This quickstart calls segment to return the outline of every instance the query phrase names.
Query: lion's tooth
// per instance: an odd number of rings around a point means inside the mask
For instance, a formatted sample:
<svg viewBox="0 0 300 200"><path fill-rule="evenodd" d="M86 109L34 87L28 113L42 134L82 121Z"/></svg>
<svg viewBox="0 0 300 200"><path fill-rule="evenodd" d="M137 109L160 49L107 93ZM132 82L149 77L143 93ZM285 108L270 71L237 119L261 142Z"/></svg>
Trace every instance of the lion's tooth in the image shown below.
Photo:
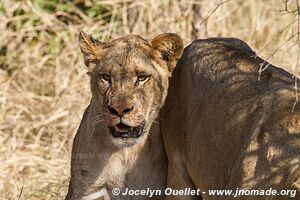
<svg viewBox="0 0 300 200"><path fill-rule="evenodd" d="M115 130L119 132L120 130L121 129L117 126L115 126Z"/></svg>

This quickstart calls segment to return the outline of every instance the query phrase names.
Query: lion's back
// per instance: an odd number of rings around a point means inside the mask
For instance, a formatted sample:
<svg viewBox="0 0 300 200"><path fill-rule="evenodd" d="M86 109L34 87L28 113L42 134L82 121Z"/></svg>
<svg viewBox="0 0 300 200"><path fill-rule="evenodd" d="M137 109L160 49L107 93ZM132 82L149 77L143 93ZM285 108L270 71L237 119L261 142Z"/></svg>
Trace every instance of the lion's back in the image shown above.
<svg viewBox="0 0 300 200"><path fill-rule="evenodd" d="M169 92L172 96L172 92L177 93L177 91L190 91L189 95L194 98L193 102L199 104L203 99L220 92L225 94L230 94L230 97L241 96L259 96L266 95L272 90L276 90L285 89L290 91L290 95L294 96L295 92L294 88L295 84L294 76L286 71L271 64L261 58L250 48L248 44L243 41L236 38L210 38L195 41L185 48L183 55L179 61L174 71Z"/></svg>
<svg viewBox="0 0 300 200"><path fill-rule="evenodd" d="M255 173L266 175L273 172L273 167L277 167L276 158L281 159L280 163L288 165L295 157L299 151L300 139L300 108L299 103L295 103L296 98L295 81L294 76L282 69L272 65L262 59L243 41L231 38L214 38L203 40L197 40L186 48L182 57L178 63L170 83L169 93L164 107L162 111L163 129L166 133L164 142L169 146L182 146L182 140L184 144L189 170L194 173L192 178L197 186L205 184L210 188L224 188L230 182L228 172L236 167L234 174L239 178L246 175L248 179L253 175L255 180L259 177ZM247 155L251 153L256 147L260 147L250 159L248 165L244 165L239 162L246 162ZM257 159L264 157L264 153L274 156L269 160ZM280 178L288 176L288 171L284 168ZM270 180L263 183L270 186L275 179ZM200 184L200 179L208 181ZM269 150L274 144L277 148ZM265 166L265 162L270 162L269 166ZM295 123L287 123L293 119ZM234 184L242 180L235 180ZM248 171L248 175L242 174ZM235 162L237 166L233 166Z"/></svg>

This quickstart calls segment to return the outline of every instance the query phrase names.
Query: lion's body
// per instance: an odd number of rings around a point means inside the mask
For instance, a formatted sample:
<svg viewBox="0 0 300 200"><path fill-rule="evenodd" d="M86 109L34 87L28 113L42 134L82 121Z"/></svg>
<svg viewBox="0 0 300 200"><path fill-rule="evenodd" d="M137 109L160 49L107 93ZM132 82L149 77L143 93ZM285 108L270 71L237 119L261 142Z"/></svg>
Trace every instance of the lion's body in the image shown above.
<svg viewBox="0 0 300 200"><path fill-rule="evenodd" d="M200 40L196 41L186 48L173 74L166 103L161 113L163 137L168 158L170 163L168 170L168 187L179 188L198 188L206 193L202 195L205 200L226 199L233 199L233 196L208 196L208 190L217 189L279 189L292 189L299 177L300 151L300 102L293 107L296 99L295 80L292 75L263 61L250 48L245 42L235 39L212 38L214 39ZM299 199L300 197L292 198L288 196L239 196L235 199ZM198 196L180 197L173 196L166 199L202 199Z"/></svg>

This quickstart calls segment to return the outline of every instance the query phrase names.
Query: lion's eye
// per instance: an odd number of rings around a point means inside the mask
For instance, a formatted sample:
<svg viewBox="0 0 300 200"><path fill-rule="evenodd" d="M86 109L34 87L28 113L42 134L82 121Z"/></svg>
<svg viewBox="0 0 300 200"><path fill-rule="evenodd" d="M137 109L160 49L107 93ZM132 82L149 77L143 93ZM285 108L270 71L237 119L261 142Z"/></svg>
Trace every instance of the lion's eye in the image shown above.
<svg viewBox="0 0 300 200"><path fill-rule="evenodd" d="M100 74L100 78L106 81L110 82L111 80L111 76L107 74Z"/></svg>
<svg viewBox="0 0 300 200"><path fill-rule="evenodd" d="M143 75L139 75L141 76L138 76L138 80L139 82L143 82L149 79L150 76Z"/></svg>

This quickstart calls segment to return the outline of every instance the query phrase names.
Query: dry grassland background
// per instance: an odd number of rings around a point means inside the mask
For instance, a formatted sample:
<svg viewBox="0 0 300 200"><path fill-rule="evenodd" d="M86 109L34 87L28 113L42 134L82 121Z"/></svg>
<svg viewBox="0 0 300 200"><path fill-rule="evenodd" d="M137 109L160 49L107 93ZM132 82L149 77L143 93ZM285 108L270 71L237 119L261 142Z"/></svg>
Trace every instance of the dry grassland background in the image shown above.
<svg viewBox="0 0 300 200"><path fill-rule="evenodd" d="M22 1L10 0L0 0L0 199L62 199L66 192L69 175L70 153L73 138L83 112L89 101L90 96L89 85L89 79L78 47L77 38L79 30L83 28L87 32L104 41L119 37L125 34L135 33L150 39L157 34L165 32L176 32L184 39L186 45L196 38L203 38L219 36L230 37L237 37L245 41L263 58L296 74L299 56L299 23L297 9L297 0L231 0L227 1L215 0L114 0L105 0L101 1L87 0L68 1L64 0L26 0Z"/></svg>

